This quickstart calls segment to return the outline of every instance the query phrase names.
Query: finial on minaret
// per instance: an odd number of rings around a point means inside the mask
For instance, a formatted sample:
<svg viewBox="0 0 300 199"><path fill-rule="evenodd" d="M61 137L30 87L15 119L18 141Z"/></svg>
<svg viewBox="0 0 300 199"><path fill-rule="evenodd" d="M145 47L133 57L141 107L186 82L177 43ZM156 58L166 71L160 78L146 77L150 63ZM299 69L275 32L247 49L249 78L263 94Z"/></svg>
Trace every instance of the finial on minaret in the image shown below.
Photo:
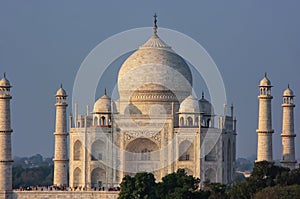
<svg viewBox="0 0 300 199"><path fill-rule="evenodd" d="M106 88L104 90L104 95L107 95Z"/></svg>
<svg viewBox="0 0 300 199"><path fill-rule="evenodd" d="M289 84L288 83L288 88L290 88Z"/></svg>
<svg viewBox="0 0 300 199"><path fill-rule="evenodd" d="M264 76L267 77L267 73L266 71Z"/></svg>
<svg viewBox="0 0 300 199"><path fill-rule="evenodd" d="M158 29L157 24L157 15L155 12L154 17L154 32L156 35L157 31L157 27Z"/></svg>
<svg viewBox="0 0 300 199"><path fill-rule="evenodd" d="M5 71L3 77L6 78L6 74Z"/></svg>
<svg viewBox="0 0 300 199"><path fill-rule="evenodd" d="M60 88L62 88L62 82L60 85Z"/></svg>
<svg viewBox="0 0 300 199"><path fill-rule="evenodd" d="M202 99L204 99L204 92L202 90Z"/></svg>

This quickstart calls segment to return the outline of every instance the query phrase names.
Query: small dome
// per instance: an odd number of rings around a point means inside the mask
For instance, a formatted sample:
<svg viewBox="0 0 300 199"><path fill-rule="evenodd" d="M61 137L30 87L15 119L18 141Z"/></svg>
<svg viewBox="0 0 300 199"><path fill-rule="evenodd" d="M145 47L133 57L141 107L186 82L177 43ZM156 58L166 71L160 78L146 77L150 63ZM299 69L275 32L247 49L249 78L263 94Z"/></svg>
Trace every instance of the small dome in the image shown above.
<svg viewBox="0 0 300 199"><path fill-rule="evenodd" d="M199 101L200 112L205 114L208 115L212 115L214 114L213 109L213 108L210 102L203 97L205 96L202 96L202 97Z"/></svg>
<svg viewBox="0 0 300 199"><path fill-rule="evenodd" d="M283 96L286 97L290 97L294 96L293 92L289 87L288 85L288 87L285 91L284 89Z"/></svg>
<svg viewBox="0 0 300 199"><path fill-rule="evenodd" d="M106 113L111 112L111 98L109 98L106 94L100 98L95 102L93 112L96 113Z"/></svg>
<svg viewBox="0 0 300 199"><path fill-rule="evenodd" d="M0 86L3 87L11 87L10 84L10 83L6 77L5 78L5 74L4 76L0 81Z"/></svg>
<svg viewBox="0 0 300 199"><path fill-rule="evenodd" d="M259 86L271 86L271 82L270 81L267 77L266 74L264 77L260 82Z"/></svg>
<svg viewBox="0 0 300 199"><path fill-rule="evenodd" d="M182 113L199 113L199 105L198 100L193 96L191 95L189 96L185 99L184 99L180 105L179 112Z"/></svg>
<svg viewBox="0 0 300 199"><path fill-rule="evenodd" d="M62 96L66 97L67 96L66 92L62 87L62 86L57 90L56 95L57 96Z"/></svg>

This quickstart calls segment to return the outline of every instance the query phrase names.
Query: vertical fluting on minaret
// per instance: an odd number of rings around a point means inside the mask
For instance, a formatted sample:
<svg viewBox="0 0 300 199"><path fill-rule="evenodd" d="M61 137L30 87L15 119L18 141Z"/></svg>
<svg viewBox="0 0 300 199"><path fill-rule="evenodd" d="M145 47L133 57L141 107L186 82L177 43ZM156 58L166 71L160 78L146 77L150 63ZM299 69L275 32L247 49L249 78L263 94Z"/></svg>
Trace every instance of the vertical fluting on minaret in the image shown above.
<svg viewBox="0 0 300 199"><path fill-rule="evenodd" d="M56 94L56 104L55 102L56 110L56 126L54 134L55 136L55 144L54 165L54 179L53 184L57 186L66 186L67 184L68 160L67 145L67 135L68 137L67 128L67 118L66 111L67 105L66 98L67 100L67 95L65 91L61 86L58 90Z"/></svg>
<svg viewBox="0 0 300 199"><path fill-rule="evenodd" d="M10 198L12 191L12 162L13 162L12 158L11 135L12 131L11 126L10 105L10 101L12 98L10 94L10 89L11 87L9 82L6 78L4 73L4 77L0 81L0 198Z"/></svg>
<svg viewBox="0 0 300 199"><path fill-rule="evenodd" d="M282 110L283 110L282 131L281 137L282 137L282 155L281 166L289 168L294 170L296 162L295 157L295 145L294 140L296 136L294 132L294 109L295 105L293 100L294 96L293 92L289 87L284 91L283 96Z"/></svg>
<svg viewBox="0 0 300 199"><path fill-rule="evenodd" d="M259 109L258 128L256 131L258 135L257 157L257 162L262 161L273 161L272 142L272 133L273 135L274 131L272 128L271 99L272 101L271 88L272 86L270 81L265 74L265 77L260 81L259 90L260 88L260 93L258 97L259 101Z"/></svg>

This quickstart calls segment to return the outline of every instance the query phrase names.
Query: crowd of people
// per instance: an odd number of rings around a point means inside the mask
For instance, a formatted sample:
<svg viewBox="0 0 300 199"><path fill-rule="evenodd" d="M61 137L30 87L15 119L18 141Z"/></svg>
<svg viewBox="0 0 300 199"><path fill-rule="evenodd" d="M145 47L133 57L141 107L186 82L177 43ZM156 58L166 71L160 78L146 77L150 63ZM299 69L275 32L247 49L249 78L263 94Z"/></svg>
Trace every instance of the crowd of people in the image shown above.
<svg viewBox="0 0 300 199"><path fill-rule="evenodd" d="M78 186L74 187L60 186L56 186L52 185L54 186L35 186L21 187L17 190L22 191L120 191L120 187L111 187L107 189L108 188L102 187L94 187L87 189L89 188Z"/></svg>

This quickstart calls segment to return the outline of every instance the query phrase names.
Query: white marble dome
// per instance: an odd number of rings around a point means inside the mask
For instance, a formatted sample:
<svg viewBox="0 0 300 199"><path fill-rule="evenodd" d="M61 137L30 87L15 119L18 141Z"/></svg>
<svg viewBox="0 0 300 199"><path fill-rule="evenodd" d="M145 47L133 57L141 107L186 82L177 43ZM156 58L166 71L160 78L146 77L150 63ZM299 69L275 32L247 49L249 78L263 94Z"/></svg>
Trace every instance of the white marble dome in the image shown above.
<svg viewBox="0 0 300 199"><path fill-rule="evenodd" d="M260 82L259 86L271 86L271 82L270 81L267 77L266 74L265 76Z"/></svg>
<svg viewBox="0 0 300 199"><path fill-rule="evenodd" d="M66 92L62 87L62 86L57 90L56 95L57 96L65 96L63 97L67 96Z"/></svg>
<svg viewBox="0 0 300 199"><path fill-rule="evenodd" d="M214 113L213 107L211 103L202 96L203 97L199 100L199 104L200 112L205 114L206 115L213 115Z"/></svg>
<svg viewBox="0 0 300 199"><path fill-rule="evenodd" d="M4 76L0 81L0 86L3 87L10 87L10 83L6 77Z"/></svg>
<svg viewBox="0 0 300 199"><path fill-rule="evenodd" d="M110 113L111 111L111 98L109 98L105 93L104 96L103 96L96 101L94 105L93 112L96 113Z"/></svg>
<svg viewBox="0 0 300 199"><path fill-rule="evenodd" d="M294 96L293 92L288 86L288 88L284 90L283 95L285 97L290 97Z"/></svg>
<svg viewBox="0 0 300 199"><path fill-rule="evenodd" d="M200 109L199 108L199 103L197 99L192 95L188 96L180 105L179 112L182 113L199 113Z"/></svg>
<svg viewBox="0 0 300 199"><path fill-rule="evenodd" d="M121 101L125 100L130 101L133 94L137 91L141 93L151 90L155 94L156 91L164 91L166 88L173 93L180 102L190 95L192 87L192 75L188 65L187 64L184 59L174 52L165 42L160 39L156 33L154 33L149 40L131 55L123 64L119 72L118 79L118 87Z"/></svg>

